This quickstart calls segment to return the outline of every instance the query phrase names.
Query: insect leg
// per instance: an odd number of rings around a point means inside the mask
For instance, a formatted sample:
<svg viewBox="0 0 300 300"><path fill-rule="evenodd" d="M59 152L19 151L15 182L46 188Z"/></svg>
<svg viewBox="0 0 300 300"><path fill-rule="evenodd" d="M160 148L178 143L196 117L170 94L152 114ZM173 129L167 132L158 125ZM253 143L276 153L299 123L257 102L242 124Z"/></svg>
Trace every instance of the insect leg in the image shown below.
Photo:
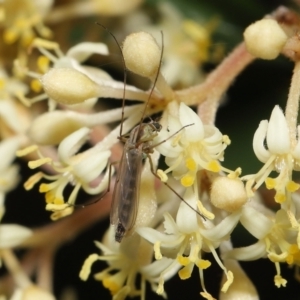
<svg viewBox="0 0 300 300"><path fill-rule="evenodd" d="M173 192L177 195L178 198L182 201L189 207L205 220L207 219L198 211L189 204L179 193L166 182L161 181L160 177L156 174L154 168L152 160L150 154L147 153L147 156L149 160L150 165L150 169L153 175L157 178ZM187 125L185 126L189 126L191 125Z"/></svg>

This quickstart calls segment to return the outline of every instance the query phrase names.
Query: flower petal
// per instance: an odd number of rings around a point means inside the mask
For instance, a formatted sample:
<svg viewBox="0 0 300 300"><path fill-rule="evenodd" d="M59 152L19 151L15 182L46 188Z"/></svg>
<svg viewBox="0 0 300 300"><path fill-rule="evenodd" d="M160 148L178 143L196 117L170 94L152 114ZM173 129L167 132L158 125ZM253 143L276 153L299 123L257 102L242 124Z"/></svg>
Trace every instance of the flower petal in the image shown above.
<svg viewBox="0 0 300 300"><path fill-rule="evenodd" d="M60 144L58 148L58 150L59 156L61 161L67 164L68 164L69 160L70 157L77 152L82 145L86 142L88 133L90 132L90 128L84 127L74 132L65 138Z"/></svg>
<svg viewBox="0 0 300 300"><path fill-rule="evenodd" d="M85 42L81 43L80 43L73 47L69 49L67 53L66 52L66 56L71 57L78 61L78 62L82 62L89 58L90 56L94 54L107 55L109 54L108 48L105 44L101 43Z"/></svg>
<svg viewBox="0 0 300 300"><path fill-rule="evenodd" d="M269 150L275 154L284 154L289 153L290 149L290 144L289 131L286 119L282 111L279 107L280 106L276 105L273 110L270 119L267 132L267 143Z"/></svg>
<svg viewBox="0 0 300 300"><path fill-rule="evenodd" d="M185 104L182 102L180 103L179 114L179 118L182 125L183 126L192 124L194 124L185 128L186 137L189 142L194 142L202 140L204 137L204 127L202 122L198 115L190 108Z"/></svg>
<svg viewBox="0 0 300 300"><path fill-rule="evenodd" d="M254 135L253 142L253 149L256 156L261 162L265 163L271 155L269 151L266 149L264 144L268 127L268 121L266 120L260 122L259 126L256 131Z"/></svg>
<svg viewBox="0 0 300 300"><path fill-rule="evenodd" d="M17 246L30 236L32 235L32 231L30 229L23 226L18 225L14 224L2 224L4 225L0 225L0 249L3 248L11 248Z"/></svg>
<svg viewBox="0 0 300 300"><path fill-rule="evenodd" d="M250 246L233 249L225 254L224 257L226 259L232 258L233 259L245 261L256 260L265 256L266 252L266 244L264 240L262 240Z"/></svg>
<svg viewBox="0 0 300 300"><path fill-rule="evenodd" d="M273 222L267 217L252 207L246 206L243 207L243 212L240 221L241 223L252 235L258 239L260 239L264 237L268 234L271 229L273 225Z"/></svg>

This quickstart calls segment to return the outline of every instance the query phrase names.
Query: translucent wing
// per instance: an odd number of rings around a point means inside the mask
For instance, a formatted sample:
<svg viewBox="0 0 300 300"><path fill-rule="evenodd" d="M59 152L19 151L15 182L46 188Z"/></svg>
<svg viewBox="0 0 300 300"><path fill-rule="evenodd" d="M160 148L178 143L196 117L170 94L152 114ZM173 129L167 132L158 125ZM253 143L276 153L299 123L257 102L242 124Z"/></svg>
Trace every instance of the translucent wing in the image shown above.
<svg viewBox="0 0 300 300"><path fill-rule="evenodd" d="M116 231L116 240L121 241L124 235L133 228L136 219L138 208L138 201L140 186L140 182L143 154L141 149L133 147L131 143L126 143L124 149L119 172L113 194L110 218L111 224L117 226Z"/></svg>

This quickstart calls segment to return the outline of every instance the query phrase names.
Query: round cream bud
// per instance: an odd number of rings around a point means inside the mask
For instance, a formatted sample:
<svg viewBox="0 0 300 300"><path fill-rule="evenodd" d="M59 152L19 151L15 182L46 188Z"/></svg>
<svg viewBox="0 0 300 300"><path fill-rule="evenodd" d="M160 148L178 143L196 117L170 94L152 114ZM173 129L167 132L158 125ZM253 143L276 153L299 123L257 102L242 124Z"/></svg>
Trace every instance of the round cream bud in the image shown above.
<svg viewBox="0 0 300 300"><path fill-rule="evenodd" d="M74 69L70 68L54 68L49 70L46 74L42 76L41 81L44 89L47 95L55 101L62 104L67 105L77 104L94 97L97 97L99 89L96 83L87 76L80 72Z"/></svg>
<svg viewBox="0 0 300 300"><path fill-rule="evenodd" d="M153 36L145 32L138 32L127 36L123 44L123 53L126 65L127 68L131 71L142 76L150 78L156 75L160 64L161 50Z"/></svg>
<svg viewBox="0 0 300 300"><path fill-rule="evenodd" d="M288 37L278 23L278 22L272 19L262 19L248 26L244 32L244 38L248 52L257 57L262 59L271 60L276 58L280 53L284 46L287 41Z"/></svg>
<svg viewBox="0 0 300 300"><path fill-rule="evenodd" d="M245 190L244 185L240 179L231 179L227 177L223 176L219 176L212 182L211 192L210 196L212 204L217 208L225 210L229 212L233 212L237 210L246 203L247 199L246 191Z"/></svg>

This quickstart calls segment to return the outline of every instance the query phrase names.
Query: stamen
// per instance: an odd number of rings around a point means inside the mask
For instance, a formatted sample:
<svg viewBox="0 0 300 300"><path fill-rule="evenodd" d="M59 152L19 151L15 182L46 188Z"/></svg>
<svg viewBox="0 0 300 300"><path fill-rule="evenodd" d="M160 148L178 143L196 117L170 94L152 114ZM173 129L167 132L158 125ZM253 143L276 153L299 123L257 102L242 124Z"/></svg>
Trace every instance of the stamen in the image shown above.
<svg viewBox="0 0 300 300"><path fill-rule="evenodd" d="M91 268L94 262L97 261L99 256L96 254L91 254L84 262L84 263L80 271L79 276L81 280L86 281L91 271Z"/></svg>
<svg viewBox="0 0 300 300"><path fill-rule="evenodd" d="M193 185L195 178L195 177L190 175L186 175L181 178L181 183L184 187L188 187L192 185Z"/></svg>
<svg viewBox="0 0 300 300"><path fill-rule="evenodd" d="M209 170L213 172L220 172L221 168L219 163L217 161L213 160L209 162L207 168Z"/></svg>
<svg viewBox="0 0 300 300"><path fill-rule="evenodd" d="M28 164L29 168L34 169L40 167L42 165L52 162L52 159L48 157L44 157L46 158L42 158L34 161L30 161Z"/></svg>

